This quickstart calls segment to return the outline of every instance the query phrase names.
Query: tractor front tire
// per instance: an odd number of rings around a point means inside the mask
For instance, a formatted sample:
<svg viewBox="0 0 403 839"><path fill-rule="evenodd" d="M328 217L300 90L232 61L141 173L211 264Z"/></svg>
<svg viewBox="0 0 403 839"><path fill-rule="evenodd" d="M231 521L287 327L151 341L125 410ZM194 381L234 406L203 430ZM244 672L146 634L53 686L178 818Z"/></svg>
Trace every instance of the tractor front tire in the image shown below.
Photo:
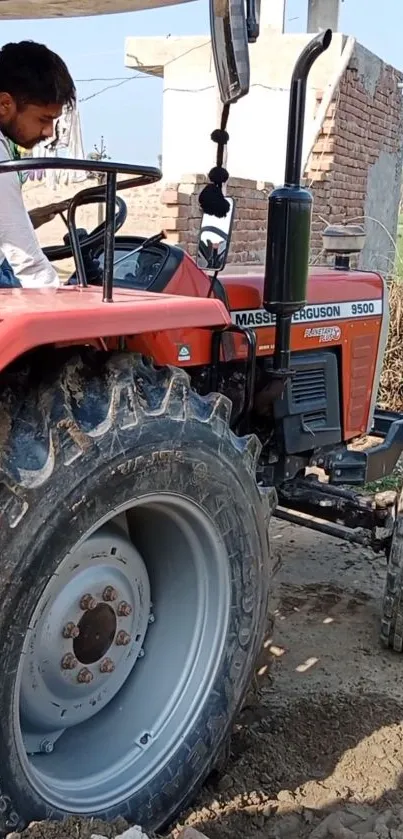
<svg viewBox="0 0 403 839"><path fill-rule="evenodd" d="M161 830L189 803L218 760L251 679L264 634L271 570L267 531L273 496L259 493L254 475L260 446L254 437L238 438L229 429L230 402L218 394L203 399L191 391L187 375L179 369L156 369L133 354L102 354L84 350L35 361L3 376L0 404L0 664L0 832L21 829L29 820L60 819L69 814L112 820L120 815L150 831Z"/></svg>
<svg viewBox="0 0 403 839"><path fill-rule="evenodd" d="M387 571L382 608L381 631L381 640L384 646L392 649L396 652L403 652L403 492L401 492L396 503L395 521L390 546L387 557Z"/></svg>

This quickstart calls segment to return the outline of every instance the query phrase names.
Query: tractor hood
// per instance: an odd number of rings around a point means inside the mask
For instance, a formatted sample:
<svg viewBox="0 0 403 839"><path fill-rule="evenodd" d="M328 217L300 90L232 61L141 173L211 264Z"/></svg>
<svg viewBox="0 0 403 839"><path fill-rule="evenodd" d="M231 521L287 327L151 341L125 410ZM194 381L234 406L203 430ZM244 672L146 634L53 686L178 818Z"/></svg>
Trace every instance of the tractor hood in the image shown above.
<svg viewBox="0 0 403 839"><path fill-rule="evenodd" d="M87 16L135 11L166 6L185 2L189 0L0 0L0 20L45 18Z"/></svg>

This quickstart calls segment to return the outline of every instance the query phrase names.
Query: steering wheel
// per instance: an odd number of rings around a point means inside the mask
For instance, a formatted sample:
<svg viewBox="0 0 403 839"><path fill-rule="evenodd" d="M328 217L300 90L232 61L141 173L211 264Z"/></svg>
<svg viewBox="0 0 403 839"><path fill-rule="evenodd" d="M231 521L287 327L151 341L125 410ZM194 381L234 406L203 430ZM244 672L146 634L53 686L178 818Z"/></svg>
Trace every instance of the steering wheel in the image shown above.
<svg viewBox="0 0 403 839"><path fill-rule="evenodd" d="M79 235L80 247L83 256L99 244L103 244L105 232L105 220L88 234L84 235ZM48 246L41 249L50 262L66 259L71 259L74 255L70 243L70 236L68 232L64 238L65 245ZM116 195L117 210L115 217L115 230L116 232L122 227L126 220L127 216L127 206L123 199Z"/></svg>
<svg viewBox="0 0 403 839"><path fill-rule="evenodd" d="M203 227L201 231L201 235L205 232L213 233L213 234L217 235L225 241L227 241L228 237L227 233L221 229L214 226L205 226L207 227Z"/></svg>
<svg viewBox="0 0 403 839"><path fill-rule="evenodd" d="M51 261L73 257L79 286L83 288L88 286L84 258L91 258L91 249L104 240L105 246L105 258L103 274L103 303L113 303L113 292L114 234L122 225L126 217L126 207L123 201L116 196L117 191L151 184L161 179L162 175L160 171L153 167L119 163L108 161L91 161L68 158L25 158L21 160L8 160L0 162L0 175L4 173L24 171L28 172L38 169L61 169L100 173L106 176L106 184L81 190L70 200L67 219L69 233L68 240L64 246L54 246L45 248L44 253ZM105 222L88 235L83 232L80 240L75 222L76 210L78 206L101 202L105 201ZM117 174L128 176L123 180L117 181ZM116 204L119 210L116 215Z"/></svg>

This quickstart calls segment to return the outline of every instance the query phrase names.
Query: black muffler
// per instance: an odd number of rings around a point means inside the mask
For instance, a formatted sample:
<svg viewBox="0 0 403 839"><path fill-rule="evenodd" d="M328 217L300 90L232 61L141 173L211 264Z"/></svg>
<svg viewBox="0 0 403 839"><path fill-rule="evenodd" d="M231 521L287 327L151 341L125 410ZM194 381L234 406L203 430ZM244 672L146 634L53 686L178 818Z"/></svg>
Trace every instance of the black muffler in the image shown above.
<svg viewBox="0 0 403 839"><path fill-rule="evenodd" d="M274 370L285 375L289 372L291 325L292 315L306 305L306 296L309 262L312 209L312 195L308 189L301 187L301 171L307 80L309 72L314 62L330 45L333 32L329 29L316 35L302 52L294 68L291 82L284 186L274 189L269 198L266 258L263 303L265 310L276 315L274 362Z"/></svg>

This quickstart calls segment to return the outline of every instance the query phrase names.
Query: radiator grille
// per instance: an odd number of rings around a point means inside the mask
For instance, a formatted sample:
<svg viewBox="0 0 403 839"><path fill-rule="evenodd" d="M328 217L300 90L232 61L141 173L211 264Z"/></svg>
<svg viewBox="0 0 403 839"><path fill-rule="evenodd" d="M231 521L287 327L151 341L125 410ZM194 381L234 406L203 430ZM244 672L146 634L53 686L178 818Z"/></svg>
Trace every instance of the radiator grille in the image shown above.
<svg viewBox="0 0 403 839"><path fill-rule="evenodd" d="M332 445L341 441L340 408L338 365L336 353L328 350L316 351L307 353L293 353L291 357L291 366L294 372L285 389L282 397L275 405L275 417L283 422L284 447L287 454L293 454L310 451L314 448Z"/></svg>
<svg viewBox="0 0 403 839"><path fill-rule="evenodd" d="M314 410L311 412L304 412L303 417L303 424L307 426L312 430L318 430L327 426L327 417L326 410L325 409L321 410Z"/></svg>
<svg viewBox="0 0 403 839"><path fill-rule="evenodd" d="M318 402L322 402L326 403L326 385L325 368L321 368L304 370L297 370L295 375L292 380L292 397L295 405L314 403L316 407Z"/></svg>

